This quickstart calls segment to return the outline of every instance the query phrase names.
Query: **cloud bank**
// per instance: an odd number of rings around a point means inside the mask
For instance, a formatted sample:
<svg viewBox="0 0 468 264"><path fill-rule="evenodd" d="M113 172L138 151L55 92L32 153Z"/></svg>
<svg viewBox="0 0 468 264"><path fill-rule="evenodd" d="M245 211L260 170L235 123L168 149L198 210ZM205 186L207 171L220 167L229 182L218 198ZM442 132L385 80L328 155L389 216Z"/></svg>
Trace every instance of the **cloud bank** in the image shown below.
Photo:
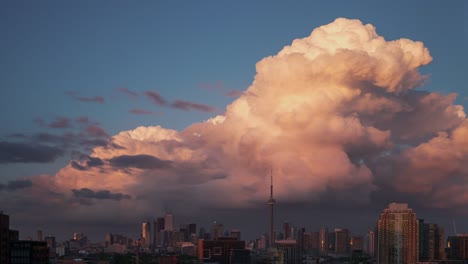
<svg viewBox="0 0 468 264"><path fill-rule="evenodd" d="M417 71L433 60L423 43L406 39L388 41L377 34L374 26L355 20L340 18L333 22L315 29L310 36L295 40L274 55L257 62L255 79L248 89L227 107L224 114L177 131L156 126L124 131L112 137L113 146L96 146L88 158L73 161L54 175L31 178L33 191L27 195L35 198L48 204L71 203L72 215L111 215L119 210L131 209L135 216L152 215L156 211L168 206L174 210L194 212L201 207L216 208L250 208L264 204L269 194L269 170L273 168L276 198L284 203L319 203L328 197L347 204L368 204L375 200L389 202L402 195L425 206L454 210L468 204L468 148L468 124L463 107L454 104L455 94L446 95L415 89L423 85L426 78ZM209 111L213 109L180 101L172 107ZM144 94L158 105L165 106L169 103L157 93L149 91ZM83 205L75 200L83 197L94 201L84 209L74 210ZM88 132L95 135L107 136L104 131L91 127ZM52 194L43 196L45 192L63 195L67 199L55 199Z"/></svg>

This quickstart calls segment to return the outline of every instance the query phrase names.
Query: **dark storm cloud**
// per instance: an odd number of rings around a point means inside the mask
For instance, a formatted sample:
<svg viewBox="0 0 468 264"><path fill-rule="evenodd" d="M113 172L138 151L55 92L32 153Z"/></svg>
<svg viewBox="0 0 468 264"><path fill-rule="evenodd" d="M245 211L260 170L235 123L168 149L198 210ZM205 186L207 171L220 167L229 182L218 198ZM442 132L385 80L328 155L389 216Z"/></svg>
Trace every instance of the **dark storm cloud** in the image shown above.
<svg viewBox="0 0 468 264"><path fill-rule="evenodd" d="M171 163L170 161L162 160L153 156L149 155L136 155L132 156L128 155L118 156L113 158L109 160L110 164L115 167L122 168L132 167L142 169L162 169L170 167Z"/></svg>
<svg viewBox="0 0 468 264"><path fill-rule="evenodd" d="M201 104L183 100L176 100L170 105L174 108L186 111L195 110L205 112L213 112L217 109L213 107L205 104Z"/></svg>
<svg viewBox="0 0 468 264"><path fill-rule="evenodd" d="M10 181L6 184L1 184L0 182L0 191L4 190L9 191L15 191L21 189L28 188L32 186L34 186L33 185L32 181L28 180L14 180Z"/></svg>
<svg viewBox="0 0 468 264"><path fill-rule="evenodd" d="M64 151L60 148L47 146L38 144L34 144L23 142L19 143L15 142L6 142L2 141L0 144L0 164L5 163L46 163L55 161L55 159L62 155Z"/></svg>
<svg viewBox="0 0 468 264"><path fill-rule="evenodd" d="M155 104L160 106L164 106L167 105L167 101L157 92L153 91L146 91L144 93L148 99L152 101Z"/></svg>
<svg viewBox="0 0 468 264"><path fill-rule="evenodd" d="M105 200L106 199L119 201L125 199L131 199L131 196L127 194L117 193L113 193L107 190L100 190L96 191L86 188L82 188L78 190L76 189L72 189L73 195L77 198L87 198L92 199Z"/></svg>
<svg viewBox="0 0 468 264"><path fill-rule="evenodd" d="M79 162L75 160L71 161L70 164L75 169L84 171L87 170L92 167L98 167L104 165L104 163L100 158L92 157L85 155L81 155L80 160L83 162Z"/></svg>

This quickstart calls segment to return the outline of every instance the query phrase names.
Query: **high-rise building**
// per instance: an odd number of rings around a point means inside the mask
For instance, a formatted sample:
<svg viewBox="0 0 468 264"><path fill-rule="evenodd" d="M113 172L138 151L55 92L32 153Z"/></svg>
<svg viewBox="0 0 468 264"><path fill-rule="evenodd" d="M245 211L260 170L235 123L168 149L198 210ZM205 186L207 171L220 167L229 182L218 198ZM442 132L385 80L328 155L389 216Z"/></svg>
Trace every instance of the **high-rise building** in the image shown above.
<svg viewBox="0 0 468 264"><path fill-rule="evenodd" d="M172 213L166 212L165 216L164 217L164 230L167 231L173 231L174 229L174 218Z"/></svg>
<svg viewBox="0 0 468 264"><path fill-rule="evenodd" d="M447 259L452 260L468 260L468 234L459 234L455 236L449 236L447 239Z"/></svg>
<svg viewBox="0 0 468 264"><path fill-rule="evenodd" d="M304 239L303 246L304 252L306 252L313 255L314 256L318 256L320 253L320 248L321 244L320 239L320 232L312 232L308 233L304 233Z"/></svg>
<svg viewBox="0 0 468 264"><path fill-rule="evenodd" d="M188 225L189 234L191 235L193 234L197 234L197 228L195 223L192 223Z"/></svg>
<svg viewBox="0 0 468 264"><path fill-rule="evenodd" d="M37 230L37 240L39 241L43 241L42 230L38 229L40 230Z"/></svg>
<svg viewBox="0 0 468 264"><path fill-rule="evenodd" d="M284 264L295 264L300 263L301 258L301 254L300 254L298 245L296 240L279 240L275 241L275 246L278 250L283 252L284 254Z"/></svg>
<svg viewBox="0 0 468 264"><path fill-rule="evenodd" d="M323 256L329 255L328 254L329 243L328 238L328 229L325 227L321 227L320 231L319 232L319 254Z"/></svg>
<svg viewBox="0 0 468 264"><path fill-rule="evenodd" d="M375 257L375 253L376 243L375 233L373 230L369 230L365 238L365 245L364 249L365 253L369 255L371 257Z"/></svg>
<svg viewBox="0 0 468 264"><path fill-rule="evenodd" d="M219 223L217 223L216 221L211 225L210 230L210 234L211 240L215 240L219 237L225 236L224 235L224 229L223 224Z"/></svg>
<svg viewBox="0 0 468 264"><path fill-rule="evenodd" d="M238 229L232 229L231 231L230 229L229 236L232 237L233 237L237 239L237 240L241 240L241 231Z"/></svg>
<svg viewBox="0 0 468 264"><path fill-rule="evenodd" d="M56 241L54 236L46 236L44 239L44 240L47 244L47 248L48 246L50 256L55 256L56 248Z"/></svg>
<svg viewBox="0 0 468 264"><path fill-rule="evenodd" d="M408 208L408 204L402 203L391 203L381 214L378 223L378 263L382 264L387 263L395 263L416 264L418 261L418 222L416 215L412 209Z"/></svg>
<svg viewBox="0 0 468 264"><path fill-rule="evenodd" d="M271 177L270 194L270 198L268 201L268 203L270 211L270 215L269 224L270 224L269 229L270 229L269 236L270 241L269 242L269 246L273 246L275 242L274 225L274 211L273 213L275 202L276 202L274 198L273 197L273 180L272 171L271 173Z"/></svg>
<svg viewBox="0 0 468 264"><path fill-rule="evenodd" d="M151 226L150 222L143 222L142 225L142 236L141 234L143 241L144 244L143 244L146 248L150 248L151 246L152 241L151 240Z"/></svg>
<svg viewBox="0 0 468 264"><path fill-rule="evenodd" d="M356 251L364 251L364 238L361 236L352 236L351 239L351 252Z"/></svg>
<svg viewBox="0 0 468 264"><path fill-rule="evenodd" d="M164 230L165 226L165 218L163 217L159 217L154 223L154 233L153 235L154 239L154 243L153 241L154 246L160 246L161 244L162 234L161 236L161 231Z"/></svg>
<svg viewBox="0 0 468 264"><path fill-rule="evenodd" d="M423 219L419 219L419 262L427 262L431 261L444 260L445 256L445 244L444 229L439 227L437 224L425 223Z"/></svg>
<svg viewBox="0 0 468 264"><path fill-rule="evenodd" d="M350 233L348 229L335 229L335 253L344 255L345 254L349 254L350 252Z"/></svg>
<svg viewBox="0 0 468 264"><path fill-rule="evenodd" d="M10 247L10 240L9 236L10 232L9 225L9 216L0 211L0 263L2 263L9 264L10 262L9 251L10 253L9 245Z"/></svg>
<svg viewBox="0 0 468 264"><path fill-rule="evenodd" d="M11 259L10 257L11 262L6 262L4 263L19 264L29 263L40 264L45 264L49 263L49 251L46 242L36 241L28 241L21 240L17 241L10 242L11 252Z"/></svg>
<svg viewBox="0 0 468 264"><path fill-rule="evenodd" d="M284 222L283 225L283 237L285 240L290 238L291 237L290 234L290 226L288 222Z"/></svg>

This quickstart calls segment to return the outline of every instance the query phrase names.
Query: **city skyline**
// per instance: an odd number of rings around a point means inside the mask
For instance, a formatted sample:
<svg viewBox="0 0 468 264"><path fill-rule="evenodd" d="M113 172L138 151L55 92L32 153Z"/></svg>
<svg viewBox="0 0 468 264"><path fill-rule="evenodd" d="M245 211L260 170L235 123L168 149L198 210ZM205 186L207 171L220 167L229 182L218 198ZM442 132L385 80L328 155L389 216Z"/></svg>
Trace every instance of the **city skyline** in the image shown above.
<svg viewBox="0 0 468 264"><path fill-rule="evenodd" d="M223 223L225 227L240 229L249 239L269 232L268 210L274 210L276 231L285 222L317 230L324 225L354 230L363 235L374 223L381 209L390 202L407 203L423 218L444 226L447 234L452 234L451 225L455 222L460 232L468 230L467 196L468 182L468 123L465 110L468 105L466 62L467 6L462 0L448 3L425 1L387 3L383 7L371 2L334 4L298 2L290 5L261 2L250 4L189 3L183 8L169 2L145 3L140 5L118 2L114 5L104 2L61 3L45 1L40 3L7 3L0 13L0 28L7 37L0 45L1 65L0 121L4 125L0 131L0 210L12 217L13 228L24 230L20 235L35 236L37 230L63 238L71 231L85 233L92 238L122 230L123 234L141 233L141 222L149 221L150 226L169 207L174 214L172 230L182 223ZM275 187L273 191L270 173L274 175Z"/></svg>

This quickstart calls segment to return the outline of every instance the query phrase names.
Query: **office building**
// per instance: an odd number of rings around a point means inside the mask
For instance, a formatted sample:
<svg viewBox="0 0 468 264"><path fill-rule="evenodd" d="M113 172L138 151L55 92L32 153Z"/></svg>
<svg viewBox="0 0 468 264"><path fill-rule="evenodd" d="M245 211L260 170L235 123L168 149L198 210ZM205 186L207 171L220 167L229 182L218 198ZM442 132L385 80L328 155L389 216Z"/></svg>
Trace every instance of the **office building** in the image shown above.
<svg viewBox="0 0 468 264"><path fill-rule="evenodd" d="M189 234L191 235L194 234L196 235L197 233L197 228L195 223L192 223L188 225Z"/></svg>
<svg viewBox="0 0 468 264"><path fill-rule="evenodd" d="M231 231L230 229L229 236L235 238L237 240L241 240L241 231L237 229L232 229Z"/></svg>
<svg viewBox="0 0 468 264"><path fill-rule="evenodd" d="M319 256L320 254L320 248L321 244L320 237L320 232L314 232L306 233L308 232L304 233L303 251L314 256Z"/></svg>
<svg viewBox="0 0 468 264"><path fill-rule="evenodd" d="M365 243L364 252L370 256L371 257L375 257L376 255L376 238L375 233L373 230L369 230L366 235L365 239Z"/></svg>
<svg viewBox="0 0 468 264"><path fill-rule="evenodd" d="M361 236L353 236L352 235L350 244L351 250L351 252L356 251L364 251L364 238Z"/></svg>
<svg viewBox="0 0 468 264"><path fill-rule="evenodd" d="M335 243L334 252L337 254L341 255L345 255L350 253L350 233L348 229L335 229Z"/></svg>
<svg viewBox="0 0 468 264"><path fill-rule="evenodd" d="M11 256L10 260L10 264L45 264L49 263L49 251L46 242L38 241L28 241L21 240L17 241L12 241L10 244Z"/></svg>
<svg viewBox="0 0 468 264"><path fill-rule="evenodd" d="M210 238L211 240L215 240L219 237L223 237L224 235L224 229L223 224L219 223L217 223L216 221L211 225L210 230Z"/></svg>
<svg viewBox="0 0 468 264"><path fill-rule="evenodd" d="M275 241L275 247L281 252L283 252L284 256L284 264L295 264L300 263L301 258L301 254L300 254L298 245L296 240L279 240Z"/></svg>
<svg viewBox="0 0 468 264"><path fill-rule="evenodd" d="M172 213L166 212L166 213L164 217L164 230L167 231L173 231L174 229L174 217Z"/></svg>
<svg viewBox="0 0 468 264"><path fill-rule="evenodd" d="M10 236L9 221L9 216L0 211L0 263L10 264L9 253L10 241L9 234Z"/></svg>
<svg viewBox="0 0 468 264"><path fill-rule="evenodd" d="M154 246L161 246L162 237L161 232L162 231L164 230L165 226L165 218L163 217L159 217L154 223L154 233L153 235L154 239L154 243L153 241Z"/></svg>
<svg viewBox="0 0 468 264"><path fill-rule="evenodd" d="M326 227L321 227L321 228L319 232L319 253L321 256L325 256L328 255L329 242L328 237L328 228Z"/></svg>
<svg viewBox="0 0 468 264"><path fill-rule="evenodd" d="M419 262L427 262L431 261L444 260L445 256L445 244L444 229L439 227L437 224L425 223L423 219L419 219Z"/></svg>
<svg viewBox="0 0 468 264"><path fill-rule="evenodd" d="M210 262L222 264L230 264L230 260L232 255L235 250L241 250L245 249L245 241L240 241L230 237L220 237L215 240L208 240L200 239L198 242L198 256L199 262L204 263L208 263Z"/></svg>
<svg viewBox="0 0 468 264"><path fill-rule="evenodd" d="M418 221L415 214L412 209L408 208L408 204L400 203L391 203L381 214L378 223L378 263L382 264L391 263L395 263L416 264L418 261L418 241L419 237L418 228Z"/></svg>
<svg viewBox="0 0 468 264"><path fill-rule="evenodd" d="M464 261L468 260L468 234L459 234L455 236L449 236L447 239L447 259L450 260L464 260Z"/></svg>
<svg viewBox="0 0 468 264"><path fill-rule="evenodd" d="M143 244L145 248L150 248L151 246L151 227L150 222L145 222L143 223L142 224L142 235Z"/></svg>

